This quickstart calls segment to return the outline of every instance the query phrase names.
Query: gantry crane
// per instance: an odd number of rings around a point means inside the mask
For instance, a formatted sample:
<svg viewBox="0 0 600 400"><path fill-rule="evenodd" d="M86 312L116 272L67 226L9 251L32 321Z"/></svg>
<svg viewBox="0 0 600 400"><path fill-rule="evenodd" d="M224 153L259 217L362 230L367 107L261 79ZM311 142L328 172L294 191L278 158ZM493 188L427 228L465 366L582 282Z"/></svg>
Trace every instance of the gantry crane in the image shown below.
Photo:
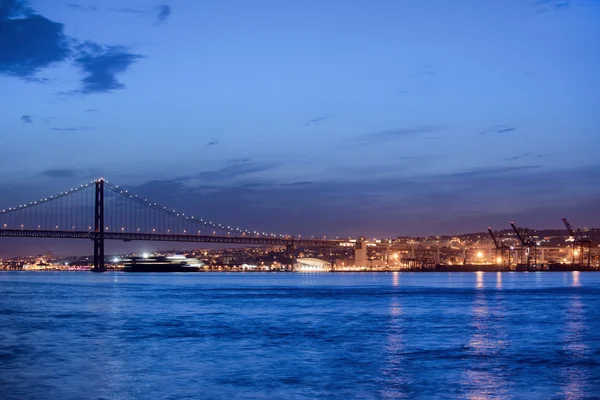
<svg viewBox="0 0 600 400"><path fill-rule="evenodd" d="M583 235L580 229L575 229L569 222L566 218L561 218L569 234L573 241L572 244L572 265L576 264L575 263L576 257L578 258L578 264L583 268L589 269L591 262L591 240Z"/></svg>
<svg viewBox="0 0 600 400"><path fill-rule="evenodd" d="M523 228L519 228L511 221L511 225L521 244L520 255L520 261L521 265L526 265L526 268L529 270L537 264L537 243L535 239L529 230ZM526 263L522 263L524 259L526 259Z"/></svg>
<svg viewBox="0 0 600 400"><path fill-rule="evenodd" d="M495 247L495 264L500 264L504 265L505 263L510 269L511 263L511 259L510 246L503 243L502 238L502 234L498 233L497 237L489 226L488 231L494 243Z"/></svg>

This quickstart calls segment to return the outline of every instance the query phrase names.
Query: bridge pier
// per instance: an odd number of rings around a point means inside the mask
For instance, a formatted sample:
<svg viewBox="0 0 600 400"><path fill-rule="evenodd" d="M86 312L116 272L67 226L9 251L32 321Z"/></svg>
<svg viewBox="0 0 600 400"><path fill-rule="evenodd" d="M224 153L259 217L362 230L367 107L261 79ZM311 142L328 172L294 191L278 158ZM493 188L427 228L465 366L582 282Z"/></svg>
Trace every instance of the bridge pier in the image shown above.
<svg viewBox="0 0 600 400"><path fill-rule="evenodd" d="M93 240L94 242L94 266L92 271L97 272L105 272L104 255L105 257L104 250L104 180L101 178L95 182L95 211L94 220L95 236Z"/></svg>
<svg viewBox="0 0 600 400"><path fill-rule="evenodd" d="M295 256L295 248L294 237L292 237L291 243L287 244L286 247L286 255L289 261L289 269L291 272L294 268L295 259L294 254Z"/></svg>

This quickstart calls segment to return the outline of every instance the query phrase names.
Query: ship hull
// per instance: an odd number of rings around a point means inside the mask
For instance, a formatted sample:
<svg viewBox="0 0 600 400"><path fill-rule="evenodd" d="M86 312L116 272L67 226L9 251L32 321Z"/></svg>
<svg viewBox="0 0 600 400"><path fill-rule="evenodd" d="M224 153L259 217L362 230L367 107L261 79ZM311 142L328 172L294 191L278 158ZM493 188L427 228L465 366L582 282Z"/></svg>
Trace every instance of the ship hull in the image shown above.
<svg viewBox="0 0 600 400"><path fill-rule="evenodd" d="M134 265L127 266L122 270L125 272L199 272L203 269L200 267L179 265L165 264L136 264Z"/></svg>

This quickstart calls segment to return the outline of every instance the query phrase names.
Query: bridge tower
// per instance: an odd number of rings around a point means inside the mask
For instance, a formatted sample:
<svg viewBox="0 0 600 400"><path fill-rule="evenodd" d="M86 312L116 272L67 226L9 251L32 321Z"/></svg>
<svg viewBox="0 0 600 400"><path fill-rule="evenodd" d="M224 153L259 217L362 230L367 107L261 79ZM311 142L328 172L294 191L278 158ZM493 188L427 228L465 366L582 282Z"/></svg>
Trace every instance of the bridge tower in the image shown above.
<svg viewBox="0 0 600 400"><path fill-rule="evenodd" d="M94 243L94 266L92 271L97 272L105 272L104 257L104 183L104 179L101 178L95 181L94 230L95 234L93 239Z"/></svg>

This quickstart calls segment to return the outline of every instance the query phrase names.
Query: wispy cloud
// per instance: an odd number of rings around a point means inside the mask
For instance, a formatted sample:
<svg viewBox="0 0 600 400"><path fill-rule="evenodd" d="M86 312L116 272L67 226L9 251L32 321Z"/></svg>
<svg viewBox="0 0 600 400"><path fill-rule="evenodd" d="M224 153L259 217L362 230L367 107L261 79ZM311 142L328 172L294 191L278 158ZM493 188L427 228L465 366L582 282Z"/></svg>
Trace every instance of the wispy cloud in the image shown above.
<svg viewBox="0 0 600 400"><path fill-rule="evenodd" d="M85 109L84 112L94 113L100 111L97 109Z"/></svg>
<svg viewBox="0 0 600 400"><path fill-rule="evenodd" d="M284 186L305 186L310 185L313 183L310 181L297 181L299 182L294 182L281 184Z"/></svg>
<svg viewBox="0 0 600 400"><path fill-rule="evenodd" d="M248 162L243 163L238 163L230 164L218 169L200 172L193 177L199 178L203 181L227 181L237 177L249 175L274 169L280 165L279 163L271 162L258 162L254 163Z"/></svg>
<svg viewBox="0 0 600 400"><path fill-rule="evenodd" d="M72 11L83 12L106 12L123 14L155 16L159 22L165 22L170 17L172 9L168 4L161 4L155 7L122 7L102 8L94 5L88 6L75 3L69 3L65 6Z"/></svg>
<svg viewBox="0 0 600 400"><path fill-rule="evenodd" d="M80 126L78 127L68 127L62 128L54 127L49 129L53 131L70 132L75 132L92 130L94 129L93 127L85 126Z"/></svg>
<svg viewBox="0 0 600 400"><path fill-rule="evenodd" d="M27 82L42 84L45 84L50 82L50 79L44 77L28 76L27 77L23 77L22 79Z"/></svg>
<svg viewBox="0 0 600 400"><path fill-rule="evenodd" d="M161 22L164 22L170 17L171 13L171 7L168 5L164 4L157 6L158 11L157 15L157 19Z"/></svg>
<svg viewBox="0 0 600 400"><path fill-rule="evenodd" d="M214 139L210 141L205 145L208 146L213 146L218 144L219 142L218 140Z"/></svg>
<svg viewBox="0 0 600 400"><path fill-rule="evenodd" d="M532 3L540 12L553 11L564 11L569 10L572 5L574 1L572 0L536 0Z"/></svg>
<svg viewBox="0 0 600 400"><path fill-rule="evenodd" d="M479 134L483 135L488 134L499 134L511 132L516 130L518 128L506 125L496 125L479 132Z"/></svg>
<svg viewBox="0 0 600 400"><path fill-rule="evenodd" d="M316 117L306 121L304 125L311 125L319 123L329 119L329 116L319 116L321 117Z"/></svg>
<svg viewBox="0 0 600 400"><path fill-rule="evenodd" d="M441 131L447 128L440 126L430 125L432 126L420 126L409 128L402 128L379 131L361 135L357 138L362 142L366 141L383 140L391 140L401 138L412 137L417 136L423 134L427 134Z"/></svg>
<svg viewBox="0 0 600 400"><path fill-rule="evenodd" d="M88 12L94 12L99 10L98 7L91 5L93 6L83 6L79 4L73 3L67 3L65 6L71 10L73 11Z"/></svg>
<svg viewBox="0 0 600 400"><path fill-rule="evenodd" d="M528 157L532 155L532 153L528 152L530 153L526 153L519 155L503 159L505 160L503 161L510 161L517 160L519 159Z"/></svg>
<svg viewBox="0 0 600 400"><path fill-rule="evenodd" d="M33 116L29 115L22 115L20 118L20 120L24 123L29 124L33 123Z"/></svg>
<svg viewBox="0 0 600 400"><path fill-rule="evenodd" d="M76 176L77 175L75 171L76 170L66 169L50 169L39 172L41 173L39 174L44 177L55 178L72 178Z"/></svg>
<svg viewBox="0 0 600 400"><path fill-rule="evenodd" d="M251 160L251 158L233 158L235 159L231 159L227 162L232 163L243 163L250 162Z"/></svg>

